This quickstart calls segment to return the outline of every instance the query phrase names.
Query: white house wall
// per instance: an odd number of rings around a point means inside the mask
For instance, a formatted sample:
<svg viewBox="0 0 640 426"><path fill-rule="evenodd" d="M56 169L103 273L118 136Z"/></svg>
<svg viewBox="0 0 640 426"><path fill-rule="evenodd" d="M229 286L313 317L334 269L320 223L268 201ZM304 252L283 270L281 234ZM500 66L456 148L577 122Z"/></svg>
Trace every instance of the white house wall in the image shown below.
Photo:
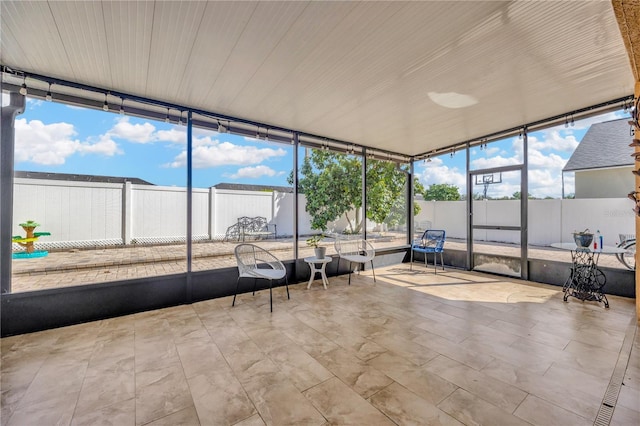
<svg viewBox="0 0 640 426"><path fill-rule="evenodd" d="M575 171L575 198L624 198L635 186L635 177L632 172L633 166L616 168L579 171Z"/></svg>

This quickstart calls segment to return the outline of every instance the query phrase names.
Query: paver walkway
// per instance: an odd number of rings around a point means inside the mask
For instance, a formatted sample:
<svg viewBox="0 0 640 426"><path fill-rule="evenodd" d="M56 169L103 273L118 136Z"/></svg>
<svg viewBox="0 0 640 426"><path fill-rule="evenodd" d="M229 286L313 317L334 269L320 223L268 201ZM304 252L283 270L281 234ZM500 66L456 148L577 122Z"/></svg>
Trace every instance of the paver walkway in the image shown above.
<svg viewBox="0 0 640 426"><path fill-rule="evenodd" d="M41 258L14 260L12 264L12 292L20 292L87 284L98 283L186 272L186 244L170 245L136 246L82 250L53 251L47 257ZM236 266L233 250L237 242L197 242L192 245L192 270L197 271ZM273 252L280 259L293 259L293 241L288 239L258 241L257 244ZM570 252L544 247L531 247L529 251L529 258L571 262ZM519 247L507 244L487 243L475 245L476 252L507 255L518 257L520 253ZM402 246L405 241L401 238L373 239L376 249ZM598 265L619 268L624 268L613 255L602 255ZM461 240L446 240L445 249L466 250L466 242ZM312 250L302 238L299 242L299 258L314 255ZM327 254L335 253L332 242L324 244L328 246Z"/></svg>

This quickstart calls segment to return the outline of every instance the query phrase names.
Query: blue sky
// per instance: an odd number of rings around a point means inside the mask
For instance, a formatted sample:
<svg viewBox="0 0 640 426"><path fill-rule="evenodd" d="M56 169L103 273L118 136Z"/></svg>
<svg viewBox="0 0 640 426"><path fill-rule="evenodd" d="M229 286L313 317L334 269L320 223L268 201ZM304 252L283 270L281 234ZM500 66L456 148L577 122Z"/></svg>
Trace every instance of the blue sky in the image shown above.
<svg viewBox="0 0 640 426"><path fill-rule="evenodd" d="M186 126L170 123L141 119L115 113L79 108L52 102L28 99L26 112L16 118L16 136L15 169L25 171L38 171L116 176L137 177L157 185L170 186L186 186ZM256 183L268 185L286 185L286 178L292 167L292 149L288 146L232 135L194 129L194 163L193 186L205 188L223 182Z"/></svg>
<svg viewBox="0 0 640 426"><path fill-rule="evenodd" d="M529 193L538 198L550 197L561 198L563 182L562 170L591 124L627 117L630 115L622 110L575 121L573 126L564 127L564 124L528 134ZM458 186L462 194L466 193L465 156L464 151L459 151L452 157L448 154L433 158L431 162L419 161L415 169L420 181L426 186L431 184L448 183ZM482 151L478 146L471 149L470 161L472 170L476 170L523 163L523 143L517 136L488 144ZM511 196L515 192L520 190L520 181L518 173L513 172L502 176L502 183L490 186L487 195L493 197ZM565 195L573 194L575 186L574 173L565 173L564 178ZM484 190L482 185L474 187L474 193L480 193Z"/></svg>
<svg viewBox="0 0 640 426"><path fill-rule="evenodd" d="M147 120L104 111L92 110L39 100L28 99L26 112L16 118L15 170L135 177L163 186L186 186L186 127L171 123ZM286 179L292 168L292 148L288 145L278 144L234 135L194 129L193 186L205 188L224 182L287 186ZM560 197L562 184L561 171L590 124L628 116L621 111L576 122L573 127L560 126L529 134L530 193L538 197ZM461 192L465 192L465 156L462 150L452 157L448 154L416 164L416 173L423 184L446 183L458 186ZM484 149L474 148L471 152L471 165L475 169L520 163L522 159L522 142L516 137L490 144ZM511 176L503 176L503 184L491 186L491 196L510 195L519 189L518 183ZM565 176L565 194L573 193L573 173Z"/></svg>

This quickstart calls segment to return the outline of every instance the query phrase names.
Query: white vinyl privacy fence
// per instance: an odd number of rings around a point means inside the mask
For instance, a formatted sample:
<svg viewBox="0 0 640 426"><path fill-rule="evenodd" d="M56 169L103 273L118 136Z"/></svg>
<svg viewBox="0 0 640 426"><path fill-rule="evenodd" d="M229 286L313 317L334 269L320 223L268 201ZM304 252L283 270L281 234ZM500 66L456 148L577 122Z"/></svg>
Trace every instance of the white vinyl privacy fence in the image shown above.
<svg viewBox="0 0 640 426"><path fill-rule="evenodd" d="M528 200L528 241L530 245L547 246L555 242L573 242L572 232L588 229L595 233L598 229L604 237L606 245L616 245L619 240L619 234L631 235L635 234L635 216L632 202L626 198L612 198L608 199L570 199ZM420 201L421 212L415 218L416 226L427 225L434 229L446 229L448 238L467 239L466 216L466 201ZM485 225L520 226L520 200L480 200L473 203L474 225ZM474 229L474 240L513 243L520 243L520 231L478 230Z"/></svg>
<svg viewBox="0 0 640 426"><path fill-rule="evenodd" d="M112 183L77 182L16 178L14 190L14 220L13 235L25 235L19 224L30 219L41 224L35 231L51 233L37 242L40 247L77 247L175 242L186 240L186 188ZM593 231L600 230L605 237L607 246L614 244L620 234L633 234L635 225L631 202L627 199L581 199L577 200L530 200L529 205L529 243L535 245L548 245L553 242L571 241L571 232L588 228ZM251 191L220 189L212 188L206 189L194 189L192 227L194 240L220 240L224 238L227 228L236 223L239 216L265 217L270 224L276 225L278 237L292 236L293 232L293 194L275 191ZM419 200L421 211L415 219L416 227L428 227L446 230L449 238L466 238L466 202L436 202ZM516 200L474 201L474 222L480 225L518 225L520 216L520 202ZM475 240L519 242L519 232L487 231L474 231ZM305 211L305 196L299 195L299 235L312 234L309 215ZM342 218L329 226L329 231L340 232L346 228L346 221Z"/></svg>
<svg viewBox="0 0 640 426"><path fill-rule="evenodd" d="M113 183L79 182L17 178L14 181L14 223L12 235L24 237L24 231L18 224L32 219L40 224L35 232L49 232L51 236L43 237L36 243L41 247L79 247L133 244L161 243L185 241L187 224L186 219L186 188ZM279 237L293 236L293 194L275 191L250 191L219 189L212 187L207 189L193 188L192 232L194 240L223 240L228 228L236 223L239 217L265 217L270 224L275 225ZM300 195L299 234L306 235L318 232L311 229L309 215L304 211L305 197ZM347 226L342 218L331 225L331 230L339 232Z"/></svg>

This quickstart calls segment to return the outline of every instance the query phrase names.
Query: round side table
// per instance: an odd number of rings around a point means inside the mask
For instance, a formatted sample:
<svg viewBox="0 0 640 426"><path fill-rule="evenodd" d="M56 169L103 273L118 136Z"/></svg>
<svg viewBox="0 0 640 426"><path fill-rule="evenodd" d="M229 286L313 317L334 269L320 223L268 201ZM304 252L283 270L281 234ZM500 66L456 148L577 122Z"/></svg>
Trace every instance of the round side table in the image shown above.
<svg viewBox="0 0 640 426"><path fill-rule="evenodd" d="M325 269L327 264L332 261L332 257L325 257L321 259L316 257L308 257L303 259L310 266L311 273L307 289L309 289L315 277L315 273L320 273L323 285L325 290L327 289L328 280L327 278Z"/></svg>

